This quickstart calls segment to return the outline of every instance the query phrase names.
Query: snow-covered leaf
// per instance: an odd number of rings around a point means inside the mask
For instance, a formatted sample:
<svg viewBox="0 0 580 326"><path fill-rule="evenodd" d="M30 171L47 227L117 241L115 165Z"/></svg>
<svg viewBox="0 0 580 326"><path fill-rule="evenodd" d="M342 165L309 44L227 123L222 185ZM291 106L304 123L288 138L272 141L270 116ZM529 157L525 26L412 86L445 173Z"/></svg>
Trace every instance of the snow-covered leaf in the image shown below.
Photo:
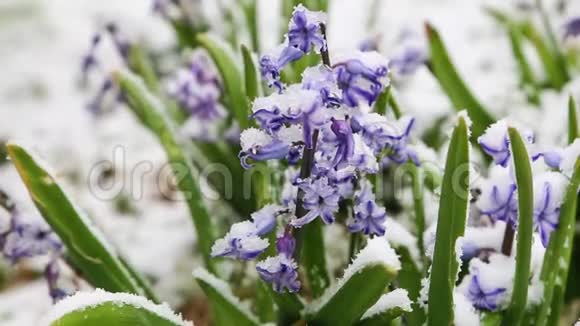
<svg viewBox="0 0 580 326"><path fill-rule="evenodd" d="M242 326L259 325L258 318L236 297L235 297L227 283L219 279L205 269L199 268L193 272L193 276L201 287L208 298L211 306L215 325L238 325Z"/></svg>
<svg viewBox="0 0 580 326"><path fill-rule="evenodd" d="M453 294L458 268L458 264L455 252L456 241L464 232L468 211L469 173L469 160L470 156L469 143L469 120L465 115L459 114L452 136L448 151L442 185L433 258L431 269L429 292L428 325L449 325L453 320Z"/></svg>
<svg viewBox="0 0 580 326"><path fill-rule="evenodd" d="M503 322L508 325L519 325L523 319L528 296L533 228L534 205L533 188L533 180L530 160L526 145L516 128L508 127L508 133L513 155L513 161L517 186L518 207L517 243L516 266L512 298L505 316Z"/></svg>
<svg viewBox="0 0 580 326"><path fill-rule="evenodd" d="M110 293L100 289L90 292L79 292L72 296L65 298L54 306L47 316L43 325L58 326L98 326L107 325L130 326L193 326L193 323L185 321L180 316L175 314L167 304L156 304L143 297L132 294L124 293Z"/></svg>
<svg viewBox="0 0 580 326"><path fill-rule="evenodd" d="M431 24L426 24L426 30L431 52L431 67L434 74L443 89L457 110L466 109L473 122L473 132L475 139L484 133L486 128L493 123L495 119L490 115L489 111L485 109L472 93L458 73L451 60L448 54L444 43L437 30Z"/></svg>
<svg viewBox="0 0 580 326"><path fill-rule="evenodd" d="M362 249L345 271L344 276L333 286L326 291L323 296L307 306L305 313L309 325L351 325L360 319L363 315L382 295L391 281L395 278L401 267L400 262L395 252L384 238L376 237L368 241L366 247Z"/></svg>
<svg viewBox="0 0 580 326"><path fill-rule="evenodd" d="M580 185L580 159L577 160L574 173L566 190L565 197L560 210L559 223L555 231L552 233L548 247L546 251L542 267L541 279L544 283L544 290L543 294L544 298L539 310L537 320L539 325L547 323L550 314L558 314L562 299L554 293L563 293L563 287L565 286L571 257L572 245L574 239L578 192ZM560 287L559 291L555 289Z"/></svg>

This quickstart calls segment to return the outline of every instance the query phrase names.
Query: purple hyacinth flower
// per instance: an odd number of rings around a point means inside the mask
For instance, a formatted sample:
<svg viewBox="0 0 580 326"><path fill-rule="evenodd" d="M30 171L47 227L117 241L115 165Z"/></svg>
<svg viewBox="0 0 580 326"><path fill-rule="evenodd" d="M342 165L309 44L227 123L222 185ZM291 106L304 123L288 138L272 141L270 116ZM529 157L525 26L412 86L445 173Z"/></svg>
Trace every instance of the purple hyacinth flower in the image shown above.
<svg viewBox="0 0 580 326"><path fill-rule="evenodd" d="M272 142L263 146L259 145L255 145L247 150L241 151L238 156L243 167L246 169L250 168L253 165L248 162L249 159L256 161L265 161L269 160L282 159L286 157L290 152L290 145L282 141L278 140L273 140Z"/></svg>
<svg viewBox="0 0 580 326"><path fill-rule="evenodd" d="M264 55L260 58L259 65L261 74L267 82L268 86L277 88L278 92L282 92L284 85L280 80L280 72L286 65L301 58L305 53L294 47L286 45L281 45L271 53Z"/></svg>
<svg viewBox="0 0 580 326"><path fill-rule="evenodd" d="M507 123L503 120L501 120L488 127L483 135L478 138L478 143L485 152L492 157L495 163L504 167L508 165L511 155L509 143L509 138L507 132ZM525 130L524 135L525 140L531 145L534 141L533 133Z"/></svg>
<svg viewBox="0 0 580 326"><path fill-rule="evenodd" d="M96 115L103 113L104 109L105 102L107 95L113 92L113 83L110 78L106 78L101 85L98 91L94 97L87 105L87 109L92 113Z"/></svg>
<svg viewBox="0 0 580 326"><path fill-rule="evenodd" d="M570 37L578 37L580 34L580 17L574 17L567 21L565 25L564 26L564 39L566 39Z"/></svg>
<svg viewBox="0 0 580 326"><path fill-rule="evenodd" d="M276 256L267 258L256 265L257 272L264 281L272 284L274 291L281 293L286 290L291 293L296 292L300 289L301 284L298 278L298 266L293 258L289 257L284 252Z"/></svg>
<svg viewBox="0 0 580 326"><path fill-rule="evenodd" d="M276 217L280 214L286 210L283 206L272 204L270 204L263 207L259 210L251 214L251 217L256 228L256 234L259 236L266 234L273 230L276 224Z"/></svg>
<svg viewBox="0 0 580 326"><path fill-rule="evenodd" d="M329 224L334 222L334 213L338 212L340 196L337 191L337 188L328 183L328 178L323 177L313 181L309 180L300 185L301 189L304 191L303 206L308 212L304 216L292 221L291 225L295 227L301 227L309 223L319 216L321 217L324 223Z"/></svg>
<svg viewBox="0 0 580 326"><path fill-rule="evenodd" d="M255 128L248 128L242 132L240 139L242 150L238 155L242 165L246 169L252 166L248 161L250 159L256 161L263 161L275 159L283 159L289 154L291 146L286 142L272 137L266 133Z"/></svg>
<svg viewBox="0 0 580 326"><path fill-rule="evenodd" d="M325 19L323 13L309 11L301 4L294 8L292 18L289 24L287 37L289 45L298 49L307 55L313 48L317 52L323 51L326 47L325 39L321 29L321 24L323 24Z"/></svg>
<svg viewBox="0 0 580 326"><path fill-rule="evenodd" d="M466 296L472 303L475 308L493 311L497 309L501 301L506 294L506 288L502 288L494 287L490 289L485 288L481 283L479 278L477 274L472 276L467 291Z"/></svg>
<svg viewBox="0 0 580 326"><path fill-rule="evenodd" d="M337 148L335 154L335 156L332 162L332 166L335 167L344 162L348 162L352 157L354 153L354 140L353 133L351 129L350 124L347 120L338 120L331 117L331 129L336 137L335 139Z"/></svg>
<svg viewBox="0 0 580 326"><path fill-rule="evenodd" d="M564 195L564 191L568 182L567 178L560 173L552 172L546 172L535 176L534 185L534 224L540 235L541 240L544 247L548 246L551 233L558 225L561 205Z"/></svg>
<svg viewBox="0 0 580 326"><path fill-rule="evenodd" d="M349 232L362 232L367 235L376 235L380 236L384 235L385 231L384 223L387 216L385 208L377 205L373 200L370 200L365 203L362 203L355 208L355 214L353 219L348 225Z"/></svg>
<svg viewBox="0 0 580 326"><path fill-rule="evenodd" d="M60 267L58 263L58 258L53 258L46 266L44 270L44 277L48 285L49 290L49 294L53 301L55 303L63 299L70 294L62 288L58 286L58 282L60 275Z"/></svg>
<svg viewBox="0 0 580 326"><path fill-rule="evenodd" d="M305 69L302 75L302 87L305 89L315 90L319 91L323 102L326 107L336 107L340 106L342 102L341 100L340 91L338 88L333 71L328 67L324 65L321 65Z"/></svg>
<svg viewBox="0 0 580 326"><path fill-rule="evenodd" d="M486 215L495 220L499 220L504 221L514 227L517 225L517 200L516 196L517 192L517 186L512 183L492 185L491 191L482 195L477 203L482 206L484 201L486 204L484 209L480 208L481 214Z"/></svg>
<svg viewBox="0 0 580 326"><path fill-rule="evenodd" d="M285 232L282 236L277 239L276 246L277 250L279 254L282 254L288 257L292 257L295 249L296 242L294 238L291 233L292 232Z"/></svg>
<svg viewBox="0 0 580 326"><path fill-rule="evenodd" d="M97 33L92 38L90 47L87 53L83 56L81 66L81 73L83 74L83 78L87 79L87 75L91 69L97 66L98 62L96 58L96 50L101 40L101 34Z"/></svg>
<svg viewBox="0 0 580 326"><path fill-rule="evenodd" d="M540 158L541 157L543 157L545 164L549 167L553 169L560 169L560 167L563 157L561 151L557 150L550 150L552 151L547 151L541 152L533 156L532 158L534 161Z"/></svg>
<svg viewBox="0 0 580 326"><path fill-rule="evenodd" d="M358 206L365 203L369 201L374 201L375 199L375 195L373 192L373 187L371 183L371 182L366 179L365 179L361 181L360 185L360 189L355 192L354 196L355 206Z"/></svg>
<svg viewBox="0 0 580 326"><path fill-rule="evenodd" d="M124 38L119 31L118 27L115 23L111 22L106 25L106 30L108 31L112 38L117 51L126 64L128 64L129 58L129 53L131 45L130 42L125 39Z"/></svg>
<svg viewBox="0 0 580 326"><path fill-rule="evenodd" d="M350 107L357 107L360 101L363 101L370 105L376 100L388 82L388 61L376 52L358 52L356 56L339 62L334 67L338 87L342 92L342 100L344 104Z"/></svg>
<svg viewBox="0 0 580 326"><path fill-rule="evenodd" d="M378 51L378 43L376 38L371 38L363 40L359 45L358 48L361 52L365 52Z"/></svg>
<svg viewBox="0 0 580 326"><path fill-rule="evenodd" d="M253 259L260 255L268 246L268 240L260 238L257 234L259 232L253 222L247 221L246 221L233 224L229 232L223 238L216 240L212 247L211 254L212 257L225 257L236 258L244 260L248 260Z"/></svg>
<svg viewBox="0 0 580 326"><path fill-rule="evenodd" d="M539 231L542 243L546 247L547 247L550 237L551 232L557 227L559 218L560 206L554 204L552 199L553 193L552 186L549 182L545 182L542 188L543 196L536 204L534 208L534 222Z"/></svg>
<svg viewBox="0 0 580 326"><path fill-rule="evenodd" d="M2 248L4 256L12 263L16 263L21 259L45 255L51 253L58 253L62 250L63 246L60 240L48 226L37 223L32 224L22 221L19 215L15 214L12 218L10 232L5 235Z"/></svg>
<svg viewBox="0 0 580 326"><path fill-rule="evenodd" d="M388 67L394 70L399 74L402 75L409 75L413 74L416 70L426 62L427 56L424 50L416 47L407 47L400 55L392 57Z"/></svg>

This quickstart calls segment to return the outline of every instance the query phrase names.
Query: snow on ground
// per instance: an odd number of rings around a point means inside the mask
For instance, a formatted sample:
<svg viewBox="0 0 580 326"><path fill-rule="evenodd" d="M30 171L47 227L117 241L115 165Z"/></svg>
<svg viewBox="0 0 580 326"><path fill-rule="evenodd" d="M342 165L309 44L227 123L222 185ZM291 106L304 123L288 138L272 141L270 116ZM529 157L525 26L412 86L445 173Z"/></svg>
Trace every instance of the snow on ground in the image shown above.
<svg viewBox="0 0 580 326"><path fill-rule="evenodd" d="M111 19L118 20L129 35L148 40L155 47L162 46L171 40L166 28L160 20L151 16L149 1L137 0L112 1L68 0L3 0L0 7L0 139L15 138L32 143L54 167L58 175L71 181L71 173L77 173L76 182L67 185L78 202L136 267L148 275L161 280L157 287L163 299L177 306L182 288L192 287L190 255L194 244L192 228L184 203L163 201L155 189L155 176L147 174L143 187L130 188L127 180L124 191L142 196L133 203L137 212L133 215L120 215L112 206L110 201L102 200L88 190L86 179L96 163L104 159L111 160L115 146L123 146L127 165L116 162L118 170L132 171L143 162L150 162L157 170L164 163L164 154L148 131L142 129L128 111L119 110L103 120L95 121L84 108L88 96L78 91L78 72L81 55L86 51L91 36L98 26ZM551 143L562 138L563 128L543 128L537 123L549 121L562 126L567 93L544 95L544 110L530 110L517 87L517 76L508 41L501 29L481 10L483 5L507 6L502 0L463 1L459 0L384 0L376 14L377 27L371 27L372 35L368 34L365 21L373 0L331 0L329 35L331 53L351 49L370 36L381 34L381 50L388 55L394 51L393 44L404 29L423 37L423 22L428 21L438 28L462 76L468 77L468 83L478 97L497 116L510 115L529 123L538 133L537 141ZM452 111L451 105L427 70L422 67L416 75L403 82L398 89L401 104L407 113L416 116L420 128L428 127L437 117ZM7 326L32 325L51 306L43 282L33 281L0 293L0 324ZM34 210L16 173L9 165L0 168L0 185L16 197L17 202L29 212ZM264 33L263 48L267 49L277 42L275 15L264 15L261 20ZM261 0L260 12L270 12L279 6L278 1ZM580 94L580 88L571 86L569 90ZM570 13L580 13L579 4Z"/></svg>

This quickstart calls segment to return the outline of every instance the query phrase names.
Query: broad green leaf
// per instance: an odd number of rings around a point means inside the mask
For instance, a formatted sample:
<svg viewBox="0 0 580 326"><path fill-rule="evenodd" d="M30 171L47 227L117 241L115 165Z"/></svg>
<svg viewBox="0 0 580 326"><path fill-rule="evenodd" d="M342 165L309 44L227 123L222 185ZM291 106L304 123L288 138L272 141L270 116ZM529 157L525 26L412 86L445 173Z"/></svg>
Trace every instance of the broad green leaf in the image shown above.
<svg viewBox="0 0 580 326"><path fill-rule="evenodd" d="M352 263L346 270L343 277L332 287L326 290L321 298L307 306L306 317L309 325L351 325L360 319L363 315L383 294L392 280L396 277L401 265L395 252L384 239L376 237L367 241L367 246L363 249Z"/></svg>
<svg viewBox="0 0 580 326"><path fill-rule="evenodd" d="M552 315L559 316L559 312L563 297L564 287L566 283L573 245L571 245L574 241L578 195L578 189L580 185L580 159L575 164L575 170L569 184L566 189L565 196L560 210L559 223L557 228L550 236L550 241L544 257L541 275L541 279L544 285L544 299L540 307L537 319L536 320L538 325L544 325L548 324L548 318Z"/></svg>
<svg viewBox="0 0 580 326"><path fill-rule="evenodd" d="M429 294L428 325L450 325L454 319L453 308L453 291L457 275L458 265L455 250L455 245L457 238L463 235L467 216L469 184L469 128L467 118L461 114L457 117L457 122L450 141L442 184L434 250L430 279Z"/></svg>
<svg viewBox="0 0 580 326"><path fill-rule="evenodd" d="M573 96L569 96L568 115L568 124L569 122L568 129L568 144L570 144L574 142L578 137L580 137L579 131L579 127L578 125L579 123L576 110L576 105L575 100Z"/></svg>
<svg viewBox="0 0 580 326"><path fill-rule="evenodd" d="M130 72L122 71L114 74L114 79L118 84L125 94L129 108L133 111L143 125L156 135L166 153L171 168L176 180L178 187L183 194L187 204L196 229L198 245L208 269L213 270L213 262L210 256L211 249L214 239L214 233L208 210L205 206L199 187L198 181L194 176L194 170L184 150L185 144L180 140L173 124L165 115L160 101L147 90L141 79Z"/></svg>
<svg viewBox="0 0 580 326"><path fill-rule="evenodd" d="M226 97L226 104L242 130L249 127L249 104L244 89L242 73L238 66L240 66L235 57L231 48L219 39L209 34L201 34L196 37L199 44L206 49L216 65L222 80Z"/></svg>
<svg viewBox="0 0 580 326"><path fill-rule="evenodd" d="M242 45L241 48L244 64L245 87L247 98L248 96L249 101L252 101L261 95L261 87L259 75L251 51L244 45Z"/></svg>
<svg viewBox="0 0 580 326"><path fill-rule="evenodd" d="M521 136L515 128L509 126L508 131L513 158L517 186L518 206L517 242L516 265L513 292L510 303L503 320L504 325L519 325L524 316L528 295L533 227L534 202L533 199L533 180L531 166L529 156L524 142Z"/></svg>
<svg viewBox="0 0 580 326"><path fill-rule="evenodd" d="M457 71L449 56L446 48L437 30L429 24L425 24L426 31L431 53L431 60L430 62L432 71L455 108L458 110L466 109L470 117L473 121L472 131L475 139L484 133L485 129L495 121L495 120L477 99L469 89Z"/></svg>
<svg viewBox="0 0 580 326"><path fill-rule="evenodd" d="M133 276L138 274L123 262L112 246L106 240L90 219L74 205L46 167L25 148L15 143L7 143L7 149L11 160L14 164L34 203L46 221L60 238L67 249L66 253L73 265L81 271L84 278L94 286L113 292L129 292L141 295L147 295L150 299L155 300L150 289L143 283L138 283Z"/></svg>
<svg viewBox="0 0 580 326"><path fill-rule="evenodd" d="M407 295L407 291L401 289L397 289L393 291L382 295L380 299L371 307L355 325L360 326L371 326L388 325L397 318L407 313L411 310L411 301ZM409 325L422 325L419 323L414 323L408 319Z"/></svg>
<svg viewBox="0 0 580 326"><path fill-rule="evenodd" d="M192 326L192 322L187 322L177 315L165 304L156 304L143 297L126 293L111 293L98 289L92 292L79 292L70 297L65 298L54 306L47 317L46 324L52 326L100 326L104 325L127 326Z"/></svg>
<svg viewBox="0 0 580 326"><path fill-rule="evenodd" d="M204 269L198 268L192 274L208 298L211 307L215 325L222 326L236 325L245 326L260 325L257 317L250 312L248 308L241 303L238 298L234 296L228 284L222 280L219 279Z"/></svg>

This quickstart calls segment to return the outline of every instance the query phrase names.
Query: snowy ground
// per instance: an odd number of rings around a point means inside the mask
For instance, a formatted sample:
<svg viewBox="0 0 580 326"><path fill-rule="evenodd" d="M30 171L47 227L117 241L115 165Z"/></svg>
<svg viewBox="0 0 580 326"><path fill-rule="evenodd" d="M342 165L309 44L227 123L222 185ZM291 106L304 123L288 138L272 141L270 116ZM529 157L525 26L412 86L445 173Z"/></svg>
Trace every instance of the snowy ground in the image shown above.
<svg viewBox="0 0 580 326"><path fill-rule="evenodd" d="M143 199L133 202L137 213L130 215L117 213L110 201L100 200L86 188L86 179L93 165L104 159L111 159L114 147L120 145L126 150L126 171L130 170L140 162L149 161L158 169L164 162L164 154L149 133L141 128L127 110L119 110L102 120L96 121L83 109L88 97L78 90L78 74L80 58L86 49L93 31L106 20L115 19L133 36L149 40L156 46L168 41L167 29L159 19L151 17L150 1L136 0L113 1L19 0L3 0L0 6L0 139L17 138L33 144L68 182L77 201L95 218L96 222L137 268L163 281L156 285L163 299L175 305L179 303L179 293L193 285L190 272L194 263L190 260L194 239L187 211L182 203L162 201L155 189L153 177L145 179ZM482 10L482 4L507 6L502 1L426 0L384 0L377 14L378 26L369 34L365 23L372 1L332 1L329 36L330 50L336 53L358 46L361 41L372 35L382 35L381 50L387 55L397 50L392 45L403 29L411 30L421 38L425 19L439 28L459 69L479 98L499 116L512 115L536 127L539 142L558 142L563 136L564 128L541 128L538 122L549 122L555 126L564 125L567 92L545 95L544 110L529 109L521 93L517 91L517 76L508 41L504 34ZM43 281L32 281L15 285L0 294L0 324L7 326L32 325L51 307ZM408 113L417 116L420 126L428 125L436 117L453 109L427 70L421 70L399 88L401 103ZM15 196L19 204L30 212L35 212L14 169L7 164L0 168L0 186ZM274 44L276 36L272 31L272 15L267 15L261 23L266 35L263 47L267 48ZM265 0L260 2L265 13L278 4ZM580 98L580 87L569 88ZM580 14L580 4L568 12Z"/></svg>

